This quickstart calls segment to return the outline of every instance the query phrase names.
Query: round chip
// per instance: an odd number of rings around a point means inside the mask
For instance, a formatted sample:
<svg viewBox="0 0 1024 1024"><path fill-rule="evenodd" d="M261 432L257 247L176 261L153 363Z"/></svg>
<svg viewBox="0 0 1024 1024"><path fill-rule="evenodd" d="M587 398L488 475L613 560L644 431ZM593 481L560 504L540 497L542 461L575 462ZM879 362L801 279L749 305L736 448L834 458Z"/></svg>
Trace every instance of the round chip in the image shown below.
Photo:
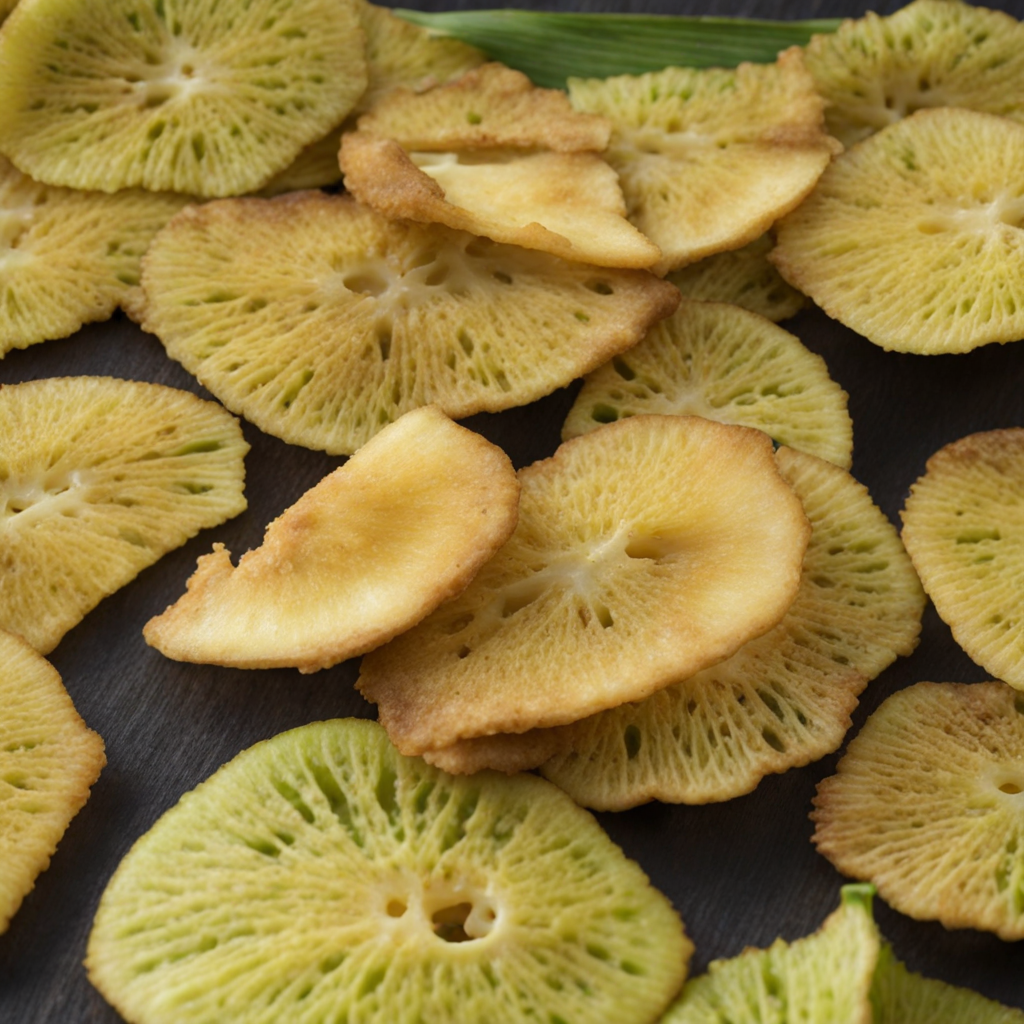
<svg viewBox="0 0 1024 1024"><path fill-rule="evenodd" d="M176 660L249 668L294 667L309 673L373 649L418 622L441 603L460 592L514 530L520 486L506 454L470 430L457 426L432 406L410 412L378 434L341 467L312 488L268 527L262 546L242 557L236 569L222 544L201 559L184 596L144 627L147 642Z"/></svg>
<svg viewBox="0 0 1024 1024"><path fill-rule="evenodd" d="M561 431L566 440L617 420L645 413L702 416L709 419L757 428L768 433L777 444L787 445L849 468L852 462L852 422L847 411L847 395L830 377L824 359L806 349L797 338L760 316L733 305L685 301L673 316L662 321L636 346L587 376Z"/></svg>
<svg viewBox="0 0 1024 1024"><path fill-rule="evenodd" d="M808 193L840 146L824 132L822 106L798 48L790 48L772 65L741 64L737 69L705 69L673 68L638 76L620 76L602 80L569 79L569 94L575 109L609 117L614 126L606 158L619 174L631 221L663 251L655 271L665 273L712 254L741 246L763 234L779 216L795 208Z"/></svg>
<svg viewBox="0 0 1024 1024"><path fill-rule="evenodd" d="M84 725L53 667L21 638L0 629L0 865L0 933L4 932L38 875L45 870L70 821L86 802L91 788L105 763L103 740Z"/></svg>
<svg viewBox="0 0 1024 1024"><path fill-rule="evenodd" d="M899 911L917 919L936 919L948 928L970 927L992 931L1007 940L1024 939L1024 839L1021 822L1024 805L1024 698L1000 682L974 684L919 683L889 697L868 720L837 767L837 774L820 782L813 815L816 846L842 873L873 881L882 897Z"/></svg>
<svg viewBox="0 0 1024 1024"><path fill-rule="evenodd" d="M0 627L19 633L44 655L95 605L201 529L217 525L245 510L243 457L248 449L237 421L216 404L175 389L152 384L94 377L47 379L0 388Z"/></svg>
<svg viewBox="0 0 1024 1024"><path fill-rule="evenodd" d="M125 857L101 900L86 956L90 979L128 1020L148 1024L356 1021L373 1024L415 1021L426 1024L516 1024L527 1020L603 1024L645 1024L657 1018L684 979L691 946L672 907L590 817L554 787L534 777L457 779L397 753L374 723L350 720L314 724L277 736L242 753L162 817Z"/></svg>
<svg viewBox="0 0 1024 1024"><path fill-rule="evenodd" d="M23 0L6 24L0 42L0 133L4 153L33 178L52 184L112 192L130 186L208 196L234 195L258 188L292 161L303 147L326 134L352 108L367 84L363 34L354 0L260 0L220 3L215 0L105 0L101 3L81 3L76 0Z"/></svg>
<svg viewBox="0 0 1024 1024"><path fill-rule="evenodd" d="M1019 171L1024 162L1024 125L992 115L951 108L921 111L873 135L839 158L825 173L812 195L778 226L778 243L771 257L785 277L832 316L887 350L930 354L968 351L982 345L1024 339L1024 182Z"/></svg>
<svg viewBox="0 0 1024 1024"><path fill-rule="evenodd" d="M838 748L846 732L860 691L899 655L910 655L917 643L925 596L893 526L871 500L867 490L844 471L815 457L782 447L776 456L781 472L799 496L812 526L799 592L781 622L768 633L745 644L732 658L672 685L639 704L627 704L565 727L566 751L543 766L543 774L585 806L618 811L654 799L670 802L701 803L730 799L751 791L765 775L808 763Z"/></svg>
<svg viewBox="0 0 1024 1024"><path fill-rule="evenodd" d="M676 288L645 273L599 269L449 231L443 227L390 222L346 197L301 192L274 200L231 200L184 211L155 240L144 262L145 327L159 336L169 352L230 408L286 442L351 454L385 425L411 409L433 402L453 418L525 404L562 386L639 341L651 324L673 311L680 300Z"/></svg>
<svg viewBox="0 0 1024 1024"><path fill-rule="evenodd" d="M1018 689L1024 690L1024 619L1020 599L1021 564L1024 559L1024 428L1013 428L970 435L942 448L927 461L926 472L912 487L902 514L904 543L927 592L939 614L968 655L989 672Z"/></svg>
<svg viewBox="0 0 1024 1024"><path fill-rule="evenodd" d="M869 11L863 18L845 21L837 32L815 36L805 50L805 63L826 103L825 116L829 131L848 147L886 126L922 108L961 107L1024 120L1024 27L1008 14L952 0L916 0L886 18Z"/></svg>
<svg viewBox="0 0 1024 1024"><path fill-rule="evenodd" d="M554 456L521 471L520 519L515 533L464 592L413 629L363 658L358 687L379 708L381 721L398 747L409 753L442 749L462 739L563 724L623 702L642 699L673 681L716 662L777 623L796 595L809 527L796 496L778 473L767 434L693 417L640 416L564 443Z"/></svg>

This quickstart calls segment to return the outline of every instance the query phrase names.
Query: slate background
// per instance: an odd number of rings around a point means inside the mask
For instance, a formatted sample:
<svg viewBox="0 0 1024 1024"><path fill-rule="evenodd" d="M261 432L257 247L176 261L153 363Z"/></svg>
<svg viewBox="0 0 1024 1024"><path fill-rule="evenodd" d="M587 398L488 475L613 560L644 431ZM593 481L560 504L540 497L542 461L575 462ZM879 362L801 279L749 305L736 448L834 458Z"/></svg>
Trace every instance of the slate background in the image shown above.
<svg viewBox="0 0 1024 1024"><path fill-rule="evenodd" d="M181 593L199 555L221 540L237 555L259 544L265 525L343 460L284 444L246 424L248 512L172 553L102 604L63 639L51 656L84 719L106 740L108 765L45 872L0 940L0 1024L116 1024L121 1019L88 984L81 962L93 912L108 878L127 849L176 799L245 747L286 729L317 719L349 715L372 717L372 710L353 689L356 661L307 677L293 671L246 672L173 663L145 645L141 626ZM838 753L808 767L765 779L753 794L724 804L688 808L654 804L625 813L600 815L601 823L675 903L697 948L692 970L701 972L709 960L770 943L779 934L790 940L814 930L836 904L842 878L813 850L808 814L817 781L832 773ZM885 353L812 308L785 325L827 361L832 376L849 392L855 435L854 475L868 486L877 503L896 523L906 492L936 448L971 432L1024 423L1024 345L990 346L966 355L926 357ZM878 921L899 955L913 969L1024 1008L1024 946L972 931L947 932L939 924L914 922L876 901ZM9 353L0 363L0 384L61 375L104 374L169 384L210 397L164 352L159 342L119 316L109 323L91 326L71 338ZM749 0L737 3L658 0L521 1L526 8L803 18L860 15L866 6L853 0ZM929 605L920 646L870 685L855 716L854 729L891 692L921 680L974 682L987 676L963 654ZM507 450L518 467L552 453L574 386L528 407L465 421ZM433 10L489 6L469 0L406 0L404 6ZM1024 0L1005 0L993 5L1024 19ZM888 14L903 4L889 1L875 7Z"/></svg>

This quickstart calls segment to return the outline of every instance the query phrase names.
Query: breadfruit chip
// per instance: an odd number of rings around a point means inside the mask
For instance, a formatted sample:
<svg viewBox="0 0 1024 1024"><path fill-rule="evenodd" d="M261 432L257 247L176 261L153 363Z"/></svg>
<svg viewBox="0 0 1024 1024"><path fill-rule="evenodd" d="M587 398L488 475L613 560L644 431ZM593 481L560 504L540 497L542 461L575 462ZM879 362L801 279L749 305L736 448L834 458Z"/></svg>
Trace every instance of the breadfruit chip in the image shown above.
<svg viewBox="0 0 1024 1024"><path fill-rule="evenodd" d="M88 946L87 966L91 980L127 1019L145 1024L355 1021L368 1024L420 1021L424 1024L514 1024L527 1020L603 1024L645 1024L656 1019L680 986L692 948L671 905L589 816L554 787L532 776L456 778L396 753L377 724L350 720L316 723L275 737L243 752L164 815L125 857L102 897Z"/></svg>
<svg viewBox="0 0 1024 1024"><path fill-rule="evenodd" d="M852 461L852 422L847 411L847 395L830 377L824 359L806 349L796 337L762 317L733 305L685 301L674 315L656 325L641 343L588 375L562 429L565 440L619 419L643 413L698 415L723 422L755 427L768 433L776 443L790 446L849 468Z"/></svg>
<svg viewBox="0 0 1024 1024"><path fill-rule="evenodd" d="M795 208L810 191L839 146L823 129L822 104L797 48L791 48L773 65L741 64L737 69L701 69L673 68L638 76L620 76L602 80L569 79L569 96L575 109L607 116L613 123L612 139L605 157L619 174L631 221L663 251L655 271L664 273L720 251L736 248L759 237L777 218Z"/></svg>
<svg viewBox="0 0 1024 1024"><path fill-rule="evenodd" d="M808 303L806 297L787 284L767 257L774 246L773 238L766 233L743 247L710 256L668 274L667 279L679 288L684 297L698 300L735 304L777 322L793 316Z"/></svg>
<svg viewBox="0 0 1024 1024"><path fill-rule="evenodd" d="M395 745L412 753L442 749L464 739L567 723L600 710L645 697L673 681L720 660L777 623L796 595L809 529L798 499L778 473L767 434L694 417L638 416L563 444L553 457L521 470L520 519L515 533L464 592L413 629L363 658L359 689L379 706L380 717Z"/></svg>
<svg viewBox="0 0 1024 1024"><path fill-rule="evenodd" d="M825 116L829 131L848 147L882 128L922 108L961 107L1024 120L1024 27L1008 14L951 0L916 0L886 18L869 11L863 18L845 21L837 32L815 36L805 51L805 61L826 104Z"/></svg>
<svg viewBox="0 0 1024 1024"><path fill-rule="evenodd" d="M1024 786L1024 698L1000 682L970 684L918 683L887 698L850 744L834 775L820 783L812 817L817 826L814 838L817 847L842 873L871 880L892 907L916 919L937 919L948 928L971 927L995 932L1004 939L1024 939L1024 839L1021 810Z"/></svg>
<svg viewBox="0 0 1024 1024"><path fill-rule="evenodd" d="M768 949L748 949L733 959L712 961L707 974L688 980L681 995L661 1020L661 1024L710 1024L727 1021L731 1024L872 1024L871 986L882 943L871 913L871 889L865 886L847 886L842 889L841 905L814 934L790 943L777 939Z"/></svg>
<svg viewBox="0 0 1024 1024"><path fill-rule="evenodd" d="M519 734L499 734L463 740L443 749L425 752L423 756L424 760L452 774L463 775L472 774L485 769L493 769L510 775L536 768L555 756L566 744L568 737L565 726L543 729L535 729Z"/></svg>
<svg viewBox="0 0 1024 1024"><path fill-rule="evenodd" d="M85 4L72 0L25 0L5 24L0 43L0 136L5 154L23 171L46 183L112 192L132 185L204 196L234 195L258 188L289 164L304 146L324 136L354 105L367 84L363 34L353 0L258 0L252 3L220 3L214 0L160 0L156 3L122 0Z"/></svg>
<svg viewBox="0 0 1024 1024"><path fill-rule="evenodd" d="M809 296L830 315L885 349L924 354L968 351L984 344L1024 339L1024 187L1019 170L1024 162L1024 125L997 116L953 109L923 110L875 134L838 159L823 176L813 194L794 212L779 223L777 245L771 257L787 280Z"/></svg>
<svg viewBox="0 0 1024 1024"><path fill-rule="evenodd" d="M46 869L60 839L74 815L82 808L105 762L103 740L84 725L53 667L21 638L0 629L0 865L0 933L4 932L38 875Z"/></svg>
<svg viewBox="0 0 1024 1024"><path fill-rule="evenodd" d="M188 197L131 190L111 196L96 192L87 193L37 184L0 155L0 329L0 358L9 350L73 334L85 323L108 318L119 304L131 304L135 299L141 271L141 259L154 234L190 201Z"/></svg>
<svg viewBox="0 0 1024 1024"><path fill-rule="evenodd" d="M928 460L925 474L912 487L902 514L904 542L929 598L968 655L993 675L1024 691L1024 617L1020 597L1021 564L1024 559L1024 429L1015 428L974 434L947 445Z"/></svg>
<svg viewBox="0 0 1024 1024"><path fill-rule="evenodd" d="M362 131L343 135L340 159L346 188L360 201L391 218L441 224L512 245L545 251L569 260L613 267L647 268L659 259L659 249L625 219L626 208L616 172L596 154L585 152L520 151L503 149L408 153L397 142Z"/></svg>
<svg viewBox="0 0 1024 1024"><path fill-rule="evenodd" d="M565 751L543 766L543 773L583 805L616 811L653 799L671 802L700 803L730 799L752 790L765 775L808 763L838 748L850 723L850 715L864 686L900 655L909 655L916 646L925 601L919 582L891 523L873 503L866 489L843 470L814 457L783 447L776 456L781 472L801 500L812 526L799 592L783 619L772 631L743 645L731 658L664 689L641 703L624 705L565 727L569 740Z"/></svg>
<svg viewBox="0 0 1024 1024"><path fill-rule="evenodd" d="M516 523L519 487L511 462L501 450L473 432L456 425L434 407L426 407L408 413L376 435L345 464L307 492L268 527L262 546L242 557L236 569L222 544L201 559L184 596L144 628L146 641L173 659L245 668L296 667L309 673L370 650L415 624L444 601L458 593L510 535Z"/></svg>
<svg viewBox="0 0 1024 1024"><path fill-rule="evenodd" d="M129 582L142 570L204 528L219 524L245 510L243 457L248 448L236 420L216 404L175 389L152 384L95 377L47 379L0 388L0 627L19 633L40 652L45 654L102 599Z"/></svg>
<svg viewBox="0 0 1024 1024"><path fill-rule="evenodd" d="M184 212L156 237L143 265L147 302L144 326L159 336L169 352L230 408L285 441L335 453L352 453L386 424L411 409L433 402L453 418L525 404L562 386L639 341L651 324L674 310L679 300L677 289L645 273L600 269L493 243L439 227L390 222L346 197L301 192L273 200L231 200Z"/></svg>

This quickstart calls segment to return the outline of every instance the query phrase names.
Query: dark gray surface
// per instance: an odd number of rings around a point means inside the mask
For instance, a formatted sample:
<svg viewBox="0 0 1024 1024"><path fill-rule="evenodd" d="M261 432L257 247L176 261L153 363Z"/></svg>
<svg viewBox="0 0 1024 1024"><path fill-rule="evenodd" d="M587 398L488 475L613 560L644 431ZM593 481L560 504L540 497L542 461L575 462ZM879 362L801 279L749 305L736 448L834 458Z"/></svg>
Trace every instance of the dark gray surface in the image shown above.
<svg viewBox="0 0 1024 1024"><path fill-rule="evenodd" d="M103 603L62 641L51 657L85 720L106 740L108 763L87 805L72 824L57 853L0 942L0 1024L114 1024L121 1019L90 986L80 965L92 915L107 879L130 844L181 795L246 746L282 730L324 717L373 714L354 690L356 662L308 677L292 671L247 672L181 665L165 659L142 642L141 625L181 593L197 557L221 540L236 554L258 544L266 524L341 460L283 444L246 425L249 511L171 554ZM838 755L763 782L753 794L725 804L691 808L655 804L619 815L601 815L602 824L676 904L697 947L694 970L702 970L710 959L812 931L836 904L841 877L811 847L808 814L816 782L833 770ZM973 431L1024 423L1024 345L994 346L963 356L920 357L886 354L812 309L786 325L827 360L833 376L849 391L855 434L855 473L894 521L909 487L937 447ZM878 902L878 918L899 956L916 969L1024 1008L1024 947L983 934L910 921ZM71 374L106 374L165 383L203 393L186 373L167 359L160 344L120 317L68 339L10 353L0 364L0 383ZM928 608L920 649L870 685L855 718L855 729L886 695L919 680L979 681L986 675L957 648L948 630ZM553 452L573 388L522 409L466 421L508 451L518 467ZM861 13L858 2L750 0L740 3L590 0L585 9L823 18ZM404 5L440 10L482 4L407 0ZM584 9L584 4L526 3L535 9ZM996 5L1024 18L1024 0Z"/></svg>

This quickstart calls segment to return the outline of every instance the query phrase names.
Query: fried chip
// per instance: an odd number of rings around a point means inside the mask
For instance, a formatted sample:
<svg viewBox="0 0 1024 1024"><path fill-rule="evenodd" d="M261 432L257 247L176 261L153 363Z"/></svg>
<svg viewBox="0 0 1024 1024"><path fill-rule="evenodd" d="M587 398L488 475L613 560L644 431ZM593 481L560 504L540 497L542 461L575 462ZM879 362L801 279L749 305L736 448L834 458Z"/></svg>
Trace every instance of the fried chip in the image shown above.
<svg viewBox="0 0 1024 1024"><path fill-rule="evenodd" d="M563 724L626 701L642 699L676 679L714 663L777 623L796 595L809 528L797 498L778 473L768 437L760 432L692 417L644 416L626 420L563 444L553 457L521 470L520 519L515 533L460 597L443 606L420 625L363 658L358 688L379 707L381 721L398 747L412 753L442 749L464 739Z"/></svg>
<svg viewBox="0 0 1024 1024"><path fill-rule="evenodd" d="M297 667L306 673L325 668L380 645L416 623L444 601L462 591L478 570L508 538L516 523L519 487L511 462L501 450L473 432L455 425L433 406L406 414L373 438L344 465L307 492L268 527L262 546L242 557L236 569L222 544L201 559L184 596L144 627L145 641L176 660L249 668Z"/></svg>
<svg viewBox="0 0 1024 1024"><path fill-rule="evenodd" d="M153 384L94 377L46 379L0 388L0 627L19 633L45 655L102 599L129 582L142 570L204 528L219 524L245 510L243 457L248 449L237 421L216 404L175 389Z"/></svg>
<svg viewBox="0 0 1024 1024"><path fill-rule="evenodd" d="M353 0L257 0L249 3L185 0L171 4L115 0L86 4L71 0L24 0L6 23L0 42L0 135L4 152L22 171L50 184L112 192L132 185L204 196L234 195L258 189L296 157L300 150L336 126L356 102L367 84L363 34Z"/></svg>
<svg viewBox="0 0 1024 1024"><path fill-rule="evenodd" d="M853 438L846 393L830 378L824 359L805 348L799 339L764 318L733 305L685 301L674 315L658 323L638 345L587 376L561 431L566 440L617 420L644 413L691 415L762 429L778 444L787 445L849 468L852 462Z"/></svg>
<svg viewBox="0 0 1024 1024"><path fill-rule="evenodd" d="M645 1024L657 1018L680 986L692 948L671 905L588 815L552 786L531 776L458 779L396 753L377 724L352 720L318 723L282 734L242 753L163 816L126 856L103 895L88 946L87 966L91 980L125 1017L140 1024L218 1020L219 1024L255 1024L273 1019L299 1024L338 1019L380 1024L408 1021L502 1024L528 1020Z"/></svg>
<svg viewBox="0 0 1024 1024"><path fill-rule="evenodd" d="M921 111L873 135L839 158L825 173L811 197L778 225L778 243L771 257L785 278L831 315L884 349L925 354L969 351L981 345L1024 338L1024 262L1021 258L1024 220L1024 187L1019 170L1024 162L1024 125L992 115L951 108Z"/></svg>
<svg viewBox="0 0 1024 1024"><path fill-rule="evenodd" d="M0 933L4 932L25 896L32 890L36 877L47 868L60 839L72 819L88 799L90 789L105 763L103 740L84 725L54 668L21 638L0 629L0 865Z"/></svg>
<svg viewBox="0 0 1024 1024"><path fill-rule="evenodd" d="M519 734L498 734L464 740L439 750L425 752L423 757L426 762L452 774L461 775L473 774L486 769L500 771L510 775L536 768L558 754L568 741L568 734L564 726L544 729L535 729Z"/></svg>
<svg viewBox="0 0 1024 1024"><path fill-rule="evenodd" d="M702 69L672 68L638 76L620 76L602 80L569 79L570 100L576 109L609 117L614 127L606 158L619 174L631 221L663 251L655 270L664 273L710 255L749 243L766 231L777 218L795 208L810 191L840 145L824 132L822 106L798 48L791 48L773 65L741 64L737 69Z"/></svg>
<svg viewBox="0 0 1024 1024"><path fill-rule="evenodd" d="M1013 428L970 435L942 448L928 460L925 474L912 486L902 514L904 542L930 599L967 654L987 671L1020 690L1024 690L1024 619L1020 598L1020 566L1024 556L1024 428Z"/></svg>
<svg viewBox="0 0 1024 1024"><path fill-rule="evenodd" d="M570 739L565 752L543 766L542 773L586 807L618 811L654 799L671 802L700 803L730 799L751 791L765 775L808 763L838 748L850 724L850 715L863 688L899 655L909 655L916 647L925 600L917 577L891 523L872 502L867 490L844 471L815 457L782 447L776 455L783 476L795 490L812 525L799 591L782 621L768 633L747 643L731 658L667 688L638 704L623 705L564 728Z"/></svg>
<svg viewBox="0 0 1024 1024"><path fill-rule="evenodd" d="M845 21L837 32L815 36L805 50L805 63L826 103L825 117L829 131L848 147L921 108L963 107L1024 121L1024 27L1008 14L951 0L916 0L886 18L869 11L863 18Z"/></svg>
<svg viewBox="0 0 1024 1024"><path fill-rule="evenodd" d="M562 386L639 341L651 324L676 309L678 290L648 274L567 263L543 254L504 246L439 227L390 222L346 197L300 193L273 200L231 200L184 212L157 236L143 264L147 304L144 326L159 336L170 354L230 408L284 441L338 453L352 453L385 425L413 407L434 403L453 418L525 404Z"/></svg>
<svg viewBox="0 0 1024 1024"><path fill-rule="evenodd" d="M1021 817L1024 788L1024 698L1003 683L918 683L887 698L850 743L835 775L820 782L813 815L816 847L844 874L871 880L892 907L914 918L940 921L947 929L968 927L992 931L1008 941L1024 937L1024 852Z"/></svg>

